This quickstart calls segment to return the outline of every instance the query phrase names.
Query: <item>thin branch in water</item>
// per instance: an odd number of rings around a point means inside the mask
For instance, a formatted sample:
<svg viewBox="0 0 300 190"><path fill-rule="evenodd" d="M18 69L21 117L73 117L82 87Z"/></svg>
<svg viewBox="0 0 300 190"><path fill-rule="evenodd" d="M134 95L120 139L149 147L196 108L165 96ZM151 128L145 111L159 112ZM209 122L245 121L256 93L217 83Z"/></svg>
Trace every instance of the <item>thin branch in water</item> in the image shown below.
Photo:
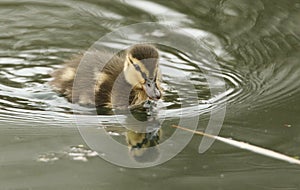
<svg viewBox="0 0 300 190"><path fill-rule="evenodd" d="M293 164L297 164L300 165L300 160L294 158L274 151L257 146L253 145L243 142L231 139L213 135L204 133L205 132L191 130L191 129L186 128L175 125L173 125L173 127L187 131L200 135L208 137L222 142L239 148L243 149L259 154L263 155L280 160L282 160Z"/></svg>

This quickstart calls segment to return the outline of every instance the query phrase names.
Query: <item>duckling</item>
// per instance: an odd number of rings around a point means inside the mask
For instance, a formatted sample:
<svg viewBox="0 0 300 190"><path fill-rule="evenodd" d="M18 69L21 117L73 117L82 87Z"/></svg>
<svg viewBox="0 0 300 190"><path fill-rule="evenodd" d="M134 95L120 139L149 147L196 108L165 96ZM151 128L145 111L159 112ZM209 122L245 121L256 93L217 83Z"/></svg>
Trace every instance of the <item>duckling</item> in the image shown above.
<svg viewBox="0 0 300 190"><path fill-rule="evenodd" d="M50 83L54 90L65 96L68 100L81 105L94 105L98 107L118 108L133 107L142 103L149 99L156 100L160 99L162 95L162 89L160 85L161 78L161 74L158 67L159 54L157 49L153 45L145 44L139 44L133 46L126 51L113 56L107 53L98 51L92 51L85 55L87 57L88 63L81 66L80 62L82 58L82 55L77 56L66 62L64 67L57 70L51 74L54 79ZM76 89L73 85L75 76L80 78L76 78ZM109 57L113 57L106 63ZM98 68L104 68L101 70Z"/></svg>

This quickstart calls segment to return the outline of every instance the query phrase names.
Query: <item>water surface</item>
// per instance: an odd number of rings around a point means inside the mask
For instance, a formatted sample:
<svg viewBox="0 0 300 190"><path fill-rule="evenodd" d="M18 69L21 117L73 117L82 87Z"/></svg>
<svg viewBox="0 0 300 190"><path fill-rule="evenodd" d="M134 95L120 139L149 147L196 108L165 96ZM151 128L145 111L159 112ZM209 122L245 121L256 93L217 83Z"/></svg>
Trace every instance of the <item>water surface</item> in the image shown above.
<svg viewBox="0 0 300 190"><path fill-rule="evenodd" d="M260 0L246 1L241 0L213 1L177 1L171 2L159 0L151 1L50 1L11 1L1 0L0 4L1 40L0 55L0 189L132 189L138 187L142 189L200 189L300 189L300 171L298 166L268 158L215 142L205 154L199 154L197 149L202 138L196 135L182 152L166 163L147 169L130 169L116 166L101 159L85 144L76 127L72 113L73 105L54 92L47 83L51 78L49 73L62 65L63 61L75 54L87 50L93 43L106 34L123 26L144 22L162 22L175 25L191 33L205 45L204 50L210 54L201 60L189 60L186 52L182 52L171 47L160 47L161 65L164 76L163 86L166 90L164 102L169 111L179 109L181 104L176 89L185 85L178 77L183 73L190 77L190 81L195 87L201 108L198 129L204 130L209 119L209 111L222 102L227 101L226 116L220 135L240 140L278 151L299 158L300 130L299 107L300 43L299 32L300 2L295 0L264 1ZM210 71L218 84L218 79L224 79L226 86L225 93L217 97L211 97L209 85L204 75L205 71ZM115 48L119 48L131 42L118 38L114 42L105 45ZM221 71L214 68L207 59L212 56L221 67ZM121 130L111 134L115 138L125 138ZM164 125L166 138L172 133ZM163 31L157 31L154 35L160 35ZM182 33L182 37L190 37ZM89 111L83 108L77 110Z"/></svg>

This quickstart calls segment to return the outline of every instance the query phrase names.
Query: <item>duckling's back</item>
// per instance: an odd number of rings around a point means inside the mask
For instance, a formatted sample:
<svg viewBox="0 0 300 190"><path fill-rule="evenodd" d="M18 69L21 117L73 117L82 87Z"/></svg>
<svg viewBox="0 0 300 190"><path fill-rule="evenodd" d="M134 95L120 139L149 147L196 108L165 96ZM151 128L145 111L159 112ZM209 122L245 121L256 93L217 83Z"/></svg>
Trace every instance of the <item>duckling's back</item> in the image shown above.
<svg viewBox="0 0 300 190"><path fill-rule="evenodd" d="M83 105L110 106L111 102L111 93L113 86L114 82L118 77L122 77L122 73L124 65L124 54L121 54L114 56L112 54L96 51L90 51L83 55L77 55L65 62L65 66L62 68L56 70L51 74L54 78L50 83L56 91L63 95L70 101ZM108 63L107 60L111 60ZM124 83L123 85L129 85Z"/></svg>

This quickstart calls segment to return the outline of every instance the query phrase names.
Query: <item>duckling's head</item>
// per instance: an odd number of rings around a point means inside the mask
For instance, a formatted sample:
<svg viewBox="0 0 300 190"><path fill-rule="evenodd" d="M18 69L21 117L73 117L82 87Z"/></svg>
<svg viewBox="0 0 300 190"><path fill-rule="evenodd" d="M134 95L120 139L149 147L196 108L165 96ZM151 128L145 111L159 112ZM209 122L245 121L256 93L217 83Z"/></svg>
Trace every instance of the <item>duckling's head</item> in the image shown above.
<svg viewBox="0 0 300 190"><path fill-rule="evenodd" d="M127 53L124 68L124 72L125 78L129 84L136 88L136 87L144 90L147 95L150 99L157 100L161 98L161 93L158 82L159 75L158 64L159 55L157 50L154 46L150 45L140 44L141 45L136 45L129 49Z"/></svg>

